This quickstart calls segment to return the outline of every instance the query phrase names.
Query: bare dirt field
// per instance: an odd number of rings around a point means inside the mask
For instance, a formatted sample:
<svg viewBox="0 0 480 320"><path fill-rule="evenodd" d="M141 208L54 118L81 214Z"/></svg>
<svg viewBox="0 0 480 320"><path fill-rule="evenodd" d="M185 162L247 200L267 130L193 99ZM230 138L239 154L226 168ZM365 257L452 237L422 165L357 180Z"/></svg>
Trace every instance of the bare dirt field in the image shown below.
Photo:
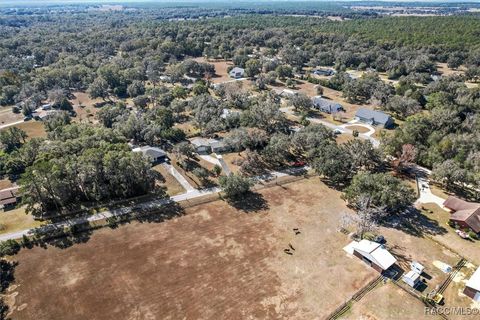
<svg viewBox="0 0 480 320"><path fill-rule="evenodd" d="M17 121L22 120L24 116L20 113L13 113L11 108L13 107L11 106L6 106L4 107L0 107L0 124L3 125L16 122Z"/></svg>
<svg viewBox="0 0 480 320"><path fill-rule="evenodd" d="M390 283L389 283L376 288L363 297L361 301L355 303L349 311L340 318L344 319L359 320L357 319L374 320L399 319L406 320L429 319L442 319L437 316L425 316L424 310L425 306L420 300L416 299L401 289Z"/></svg>
<svg viewBox="0 0 480 320"><path fill-rule="evenodd" d="M5 178L6 179L1 179L0 182L0 190L13 187L13 184L9 179Z"/></svg>
<svg viewBox="0 0 480 320"><path fill-rule="evenodd" d="M260 194L243 202L243 209L236 209L221 200L186 209L184 214L160 223L133 223L113 229L96 230L88 241L65 249L53 247L23 250L15 257L19 262L15 274L16 281L10 288L7 299L11 305L13 319L265 319L320 319L327 315L378 274L359 260L347 256L341 248L349 242L345 235L337 231L339 213L347 210L338 192L328 188L317 179L313 178L262 190ZM283 252L290 244L294 249L291 256ZM300 233L296 236L292 228L298 228Z"/></svg>
<svg viewBox="0 0 480 320"><path fill-rule="evenodd" d="M27 133L29 139L37 137L45 137L46 135L46 131L42 121L31 121L33 120L25 122L15 125L15 127L17 127L23 130Z"/></svg>
<svg viewBox="0 0 480 320"><path fill-rule="evenodd" d="M228 67L232 67L234 66L232 62L231 61L227 61L221 60L220 61L212 60L211 61L207 60L203 57L194 59L198 62L207 63L214 65L215 69L215 76L210 80L214 83L220 83L232 80L232 79L228 74L228 70L227 72Z"/></svg>

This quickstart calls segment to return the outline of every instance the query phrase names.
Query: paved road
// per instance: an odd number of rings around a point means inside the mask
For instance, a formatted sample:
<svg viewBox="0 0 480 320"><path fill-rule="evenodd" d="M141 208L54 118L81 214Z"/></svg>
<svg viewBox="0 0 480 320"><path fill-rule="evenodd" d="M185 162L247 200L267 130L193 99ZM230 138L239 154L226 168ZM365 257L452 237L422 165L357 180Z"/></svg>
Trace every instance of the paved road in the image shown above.
<svg viewBox="0 0 480 320"><path fill-rule="evenodd" d="M173 202L183 201L217 193L221 192L221 189L217 187L200 190L194 189L182 194L174 196L170 198L153 200L145 202L132 206L109 210L89 216L69 219L62 222L55 223L46 225L36 229L39 232L49 232L55 230L62 230L66 227L99 221L113 217L120 217L124 215L131 214L140 211L153 211L160 208L166 204ZM276 178L286 176L290 173L297 173L303 170L308 170L308 166L303 168L295 168L288 170L285 172L272 172L263 176L254 178L257 182L264 181L270 181ZM0 235L0 241L5 241L11 239L19 239L23 237L23 235L33 235L33 229L27 229L11 233Z"/></svg>

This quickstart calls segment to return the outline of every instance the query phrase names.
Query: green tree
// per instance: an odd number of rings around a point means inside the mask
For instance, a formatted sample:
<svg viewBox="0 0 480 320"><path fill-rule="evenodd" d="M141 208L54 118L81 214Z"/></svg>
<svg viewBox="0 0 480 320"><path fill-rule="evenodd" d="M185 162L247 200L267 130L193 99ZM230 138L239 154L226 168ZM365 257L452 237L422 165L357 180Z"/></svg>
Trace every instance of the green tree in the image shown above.
<svg viewBox="0 0 480 320"><path fill-rule="evenodd" d="M358 206L361 199L368 199L369 206L377 208L384 208L385 211L389 213L398 212L413 204L415 197L415 193L413 189L398 179L387 173L372 173L360 172L354 176L350 184L344 191L344 197L351 205Z"/></svg>
<svg viewBox="0 0 480 320"><path fill-rule="evenodd" d="M250 189L253 185L253 183L250 179L240 175L232 174L227 176L220 176L219 181L220 187L222 188L225 195L228 199L236 200L238 199L250 191Z"/></svg>

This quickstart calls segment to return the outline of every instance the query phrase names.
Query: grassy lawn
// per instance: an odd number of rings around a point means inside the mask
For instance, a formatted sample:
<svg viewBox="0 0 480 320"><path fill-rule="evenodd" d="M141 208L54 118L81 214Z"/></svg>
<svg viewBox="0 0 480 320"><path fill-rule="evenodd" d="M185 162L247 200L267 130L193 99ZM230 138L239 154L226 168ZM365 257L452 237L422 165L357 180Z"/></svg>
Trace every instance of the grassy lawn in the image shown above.
<svg viewBox="0 0 480 320"><path fill-rule="evenodd" d="M366 133L370 131L368 128L362 126L356 125L352 125L350 126L346 126L346 128L351 130L353 130L351 131L356 130L360 133Z"/></svg>
<svg viewBox="0 0 480 320"><path fill-rule="evenodd" d="M34 220L32 215L25 213L25 208L18 208L4 212L0 212L0 234L5 234L23 230L40 226L45 223Z"/></svg>
<svg viewBox="0 0 480 320"><path fill-rule="evenodd" d="M159 181L157 180L158 185L162 187L166 188L166 191L169 196L172 196L184 193L186 191L185 190L177 180L161 165L157 165L151 169L155 170L160 173L164 179L164 181Z"/></svg>
<svg viewBox="0 0 480 320"><path fill-rule="evenodd" d="M32 121L30 121L15 125L15 127L16 127L23 130L27 133L28 137L27 139L29 139L39 137L46 137L46 131L44 127L43 123L44 122L31 120Z"/></svg>
<svg viewBox="0 0 480 320"><path fill-rule="evenodd" d="M0 181L0 190L12 187L13 186L12 182L8 179L3 179L1 180Z"/></svg>

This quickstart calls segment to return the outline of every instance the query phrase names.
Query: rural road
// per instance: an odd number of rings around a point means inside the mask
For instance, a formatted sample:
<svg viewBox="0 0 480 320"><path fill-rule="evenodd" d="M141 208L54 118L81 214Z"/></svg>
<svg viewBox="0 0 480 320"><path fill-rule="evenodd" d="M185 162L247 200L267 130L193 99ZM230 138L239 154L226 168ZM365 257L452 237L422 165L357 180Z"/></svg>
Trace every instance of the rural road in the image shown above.
<svg viewBox="0 0 480 320"><path fill-rule="evenodd" d="M18 121L6 124L0 125L0 130L8 127L23 123L24 121L25 120L20 120Z"/></svg>
<svg viewBox="0 0 480 320"><path fill-rule="evenodd" d="M153 200L142 203L132 206L109 210L88 216L69 219L64 221L50 224L34 229L41 233L56 230L62 230L66 227L99 221L113 217L120 217L141 210L152 211L159 208L164 205L172 202L178 202L193 199L207 195L218 193L222 190L218 187L205 189L202 190L194 189L178 195L168 198ZM285 173L274 171L268 174L254 178L257 182L266 181L270 181L277 178L286 176L290 173L300 172L303 170L308 170L308 167L288 169ZM14 239L20 239L24 235L28 236L33 234L33 229L27 229L11 233L0 235L0 241L4 241Z"/></svg>

